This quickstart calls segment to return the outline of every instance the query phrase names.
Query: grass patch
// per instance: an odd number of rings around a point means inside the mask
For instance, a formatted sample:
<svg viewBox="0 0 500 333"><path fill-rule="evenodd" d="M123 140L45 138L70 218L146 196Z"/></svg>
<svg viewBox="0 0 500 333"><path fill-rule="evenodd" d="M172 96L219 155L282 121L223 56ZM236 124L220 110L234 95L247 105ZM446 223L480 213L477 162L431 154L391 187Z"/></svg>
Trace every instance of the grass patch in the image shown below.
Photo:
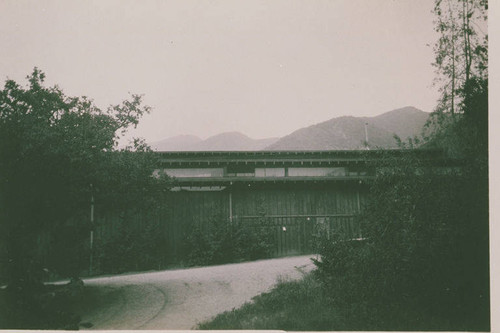
<svg viewBox="0 0 500 333"><path fill-rule="evenodd" d="M200 324L197 329L210 330L222 330L227 329L254 330L321 331L467 331L473 328L477 331L489 331L489 326L486 320L482 326L472 326L463 318L450 318L437 315L422 308L410 301L406 304L391 302L376 305L363 299L353 299L344 301L340 303L330 297L316 275L312 272L299 281L280 282L273 290L255 297L240 308L225 312L206 322Z"/></svg>
<svg viewBox="0 0 500 333"><path fill-rule="evenodd" d="M339 320L330 307L326 306L327 301L322 295L321 286L314 276L310 274L299 281L280 282L272 291L260 295L253 298L253 302L247 303L240 308L220 314L211 321L200 324L198 329L238 329L242 330L251 329L307 330L331 330Z"/></svg>

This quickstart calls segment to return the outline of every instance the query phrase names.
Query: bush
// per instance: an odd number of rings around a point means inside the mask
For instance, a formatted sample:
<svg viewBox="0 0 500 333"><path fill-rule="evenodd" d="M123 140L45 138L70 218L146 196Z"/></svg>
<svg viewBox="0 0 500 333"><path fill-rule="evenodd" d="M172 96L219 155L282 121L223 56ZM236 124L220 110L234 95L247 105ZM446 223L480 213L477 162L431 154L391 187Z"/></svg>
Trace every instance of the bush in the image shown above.
<svg viewBox="0 0 500 333"><path fill-rule="evenodd" d="M362 216L366 240L348 242L324 240L320 249L321 261L317 262L319 276L323 284L325 292L346 318L351 318L353 326L348 329L374 330L487 330L489 326L488 233L488 195L483 178L479 175L449 172L443 175L434 169L424 167L423 162L414 156L402 161L386 161L391 171L378 177L370 191L371 199Z"/></svg>
<svg viewBox="0 0 500 333"><path fill-rule="evenodd" d="M187 257L186 258L188 265L195 266L221 264L240 261L261 259L270 257L272 249L272 240L269 234L262 225L249 225L232 223L216 216L209 219L208 223L203 226L196 226L186 238Z"/></svg>
<svg viewBox="0 0 500 333"><path fill-rule="evenodd" d="M268 258L271 256L273 249L273 238L270 230L261 224L250 226L245 226L243 223L236 226L237 230L234 235L236 247L235 252L237 260L254 260Z"/></svg>
<svg viewBox="0 0 500 333"><path fill-rule="evenodd" d="M101 273L116 274L131 271L136 271L156 269L163 267L165 254L165 244L159 223L153 220L147 220L141 228L136 225L129 225L123 220L119 225L117 233L110 239L104 240L102 244L95 249L96 257L96 269Z"/></svg>
<svg viewBox="0 0 500 333"><path fill-rule="evenodd" d="M215 264L221 264L235 261L235 255L234 250L235 246L232 228L223 219L216 217L212 217L205 226L195 226L190 234L186 238L185 245L187 249L187 264L191 266L199 266Z"/></svg>

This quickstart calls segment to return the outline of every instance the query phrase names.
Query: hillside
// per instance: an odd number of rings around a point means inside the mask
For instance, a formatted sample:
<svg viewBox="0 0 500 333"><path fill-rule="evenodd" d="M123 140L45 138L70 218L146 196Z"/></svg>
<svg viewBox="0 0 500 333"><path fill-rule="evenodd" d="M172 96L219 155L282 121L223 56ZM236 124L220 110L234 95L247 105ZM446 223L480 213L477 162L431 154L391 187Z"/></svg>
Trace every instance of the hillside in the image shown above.
<svg viewBox="0 0 500 333"><path fill-rule="evenodd" d="M257 139L253 139L241 133L237 132L226 132L210 137L205 140L195 144L190 147L193 150L205 151L206 150L261 150L267 146L277 141L279 138Z"/></svg>
<svg viewBox="0 0 500 333"><path fill-rule="evenodd" d="M353 150L365 148L365 122L367 126L369 147L373 149L378 148L398 148L394 135L398 135L402 140L420 135L430 114L410 106L390 111L374 117L360 117L346 116L334 118L327 121L297 130L288 135L281 138L253 139L239 132L227 132L215 135L204 140L192 135L182 135L169 138L151 144L152 148L159 151L193 151L264 150Z"/></svg>
<svg viewBox="0 0 500 333"><path fill-rule="evenodd" d="M429 114L413 107L404 107L373 117L357 117L347 116L334 118L324 122L300 129L284 137L264 149L269 150L349 150L364 149L365 133L365 122L367 125L369 148L398 148L394 135L398 135L401 139L405 140L409 137L421 134L422 129L426 122Z"/></svg>
<svg viewBox="0 0 500 333"><path fill-rule="evenodd" d="M173 137L157 142L151 144L152 148L159 151L218 151L241 150L261 150L277 141L280 138L253 139L239 132L226 132L208 138L203 140L195 136L184 135Z"/></svg>
<svg viewBox="0 0 500 333"><path fill-rule="evenodd" d="M384 113L378 116L372 117L363 117L368 123L397 135L402 139L419 135L430 114L413 107L409 106Z"/></svg>
<svg viewBox="0 0 500 333"><path fill-rule="evenodd" d="M162 151L178 151L185 150L185 148L200 142L203 140L198 137L193 135L180 135L172 137L156 142L150 143L151 147L155 150Z"/></svg>

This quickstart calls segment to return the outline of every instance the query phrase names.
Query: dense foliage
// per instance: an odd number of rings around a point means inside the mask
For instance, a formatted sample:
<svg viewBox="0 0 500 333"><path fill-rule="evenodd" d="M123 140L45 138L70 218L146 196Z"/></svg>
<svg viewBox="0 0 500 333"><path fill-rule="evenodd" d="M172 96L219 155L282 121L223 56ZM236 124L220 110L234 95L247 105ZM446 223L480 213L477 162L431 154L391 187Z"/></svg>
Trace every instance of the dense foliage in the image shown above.
<svg viewBox="0 0 500 333"><path fill-rule="evenodd" d="M342 313L344 318L351 318L352 329L399 330L488 330L489 291L488 286L488 218L487 187L478 175L450 172L444 175L422 167L417 158L409 158L404 161L387 161L392 167L392 173L378 176L371 189L371 201L365 209L363 219L365 240L348 242L326 241L321 249L322 260L317 263L319 276L327 293L338 312Z"/></svg>
<svg viewBox="0 0 500 333"><path fill-rule="evenodd" d="M415 156L402 159L385 158L379 166L379 173L370 190L371 197L362 217L366 239L361 242L324 241L321 251L321 260L317 262L318 274L328 298L347 323L347 329L406 330L489 330L488 141L488 87L486 35L482 40L472 27L474 18L483 20L486 15L485 2L468 0L442 1L436 0L437 30L442 35L436 46L436 65L442 85L440 102L432 116L432 133L417 143L424 148L442 149L455 168L427 167L423 161ZM404 147L414 149L416 142L411 142Z"/></svg>
<svg viewBox="0 0 500 333"><path fill-rule="evenodd" d="M124 215L116 229L113 236L97 244L96 253L95 271L101 274L114 274L133 271L143 271L164 268L165 264L164 256L167 252L165 239L159 221L146 212L140 212L149 217L144 224L138 225L129 220L136 217L136 214Z"/></svg>
<svg viewBox="0 0 500 333"><path fill-rule="evenodd" d="M91 196L101 210L126 211L132 207L155 207L157 198L166 190L165 179L158 179L151 176L158 159L141 140L135 140L128 148L118 149L118 141L128 128L137 125L141 116L149 111L149 107L143 106L141 96L135 95L118 105L111 106L106 110L101 110L87 97L68 97L56 86L47 88L44 84L45 74L36 68L27 78L29 83L24 87L12 80L7 80L0 94L0 208L0 247L2 283L8 283L8 294L19 300L12 308L13 313L38 313L41 321L51 320L49 313L37 299L46 296L47 288L42 285L43 268L49 268L62 277L76 277L87 268L90 254L88 244L89 232L93 227L89 220ZM42 266L39 250L50 248L49 262ZM49 235L50 246L38 246L45 233ZM25 327L28 321L22 321L6 327ZM39 327L50 328L41 322Z"/></svg>
<svg viewBox="0 0 500 333"><path fill-rule="evenodd" d="M266 228L265 218L260 219L256 224L239 224L235 222L231 223L221 217L215 216L210 219L206 225L195 227L186 238L186 261L188 265L209 265L260 259L271 257L274 242L267 226Z"/></svg>

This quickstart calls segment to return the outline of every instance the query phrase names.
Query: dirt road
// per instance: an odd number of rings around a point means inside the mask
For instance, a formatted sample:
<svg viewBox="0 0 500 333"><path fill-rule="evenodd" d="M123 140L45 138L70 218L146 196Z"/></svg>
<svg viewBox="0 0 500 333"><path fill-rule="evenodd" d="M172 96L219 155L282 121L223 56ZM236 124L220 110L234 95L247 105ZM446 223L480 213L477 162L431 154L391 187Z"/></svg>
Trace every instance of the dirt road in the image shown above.
<svg viewBox="0 0 500 333"><path fill-rule="evenodd" d="M270 290L279 279L288 280L300 278L304 273L314 268L309 255L236 264L167 271L89 279L85 280L85 284L99 296L95 303L84 311L81 321L93 323L92 329L104 330L109 329L192 329L200 322L205 321L222 312L239 307L256 295Z"/></svg>

